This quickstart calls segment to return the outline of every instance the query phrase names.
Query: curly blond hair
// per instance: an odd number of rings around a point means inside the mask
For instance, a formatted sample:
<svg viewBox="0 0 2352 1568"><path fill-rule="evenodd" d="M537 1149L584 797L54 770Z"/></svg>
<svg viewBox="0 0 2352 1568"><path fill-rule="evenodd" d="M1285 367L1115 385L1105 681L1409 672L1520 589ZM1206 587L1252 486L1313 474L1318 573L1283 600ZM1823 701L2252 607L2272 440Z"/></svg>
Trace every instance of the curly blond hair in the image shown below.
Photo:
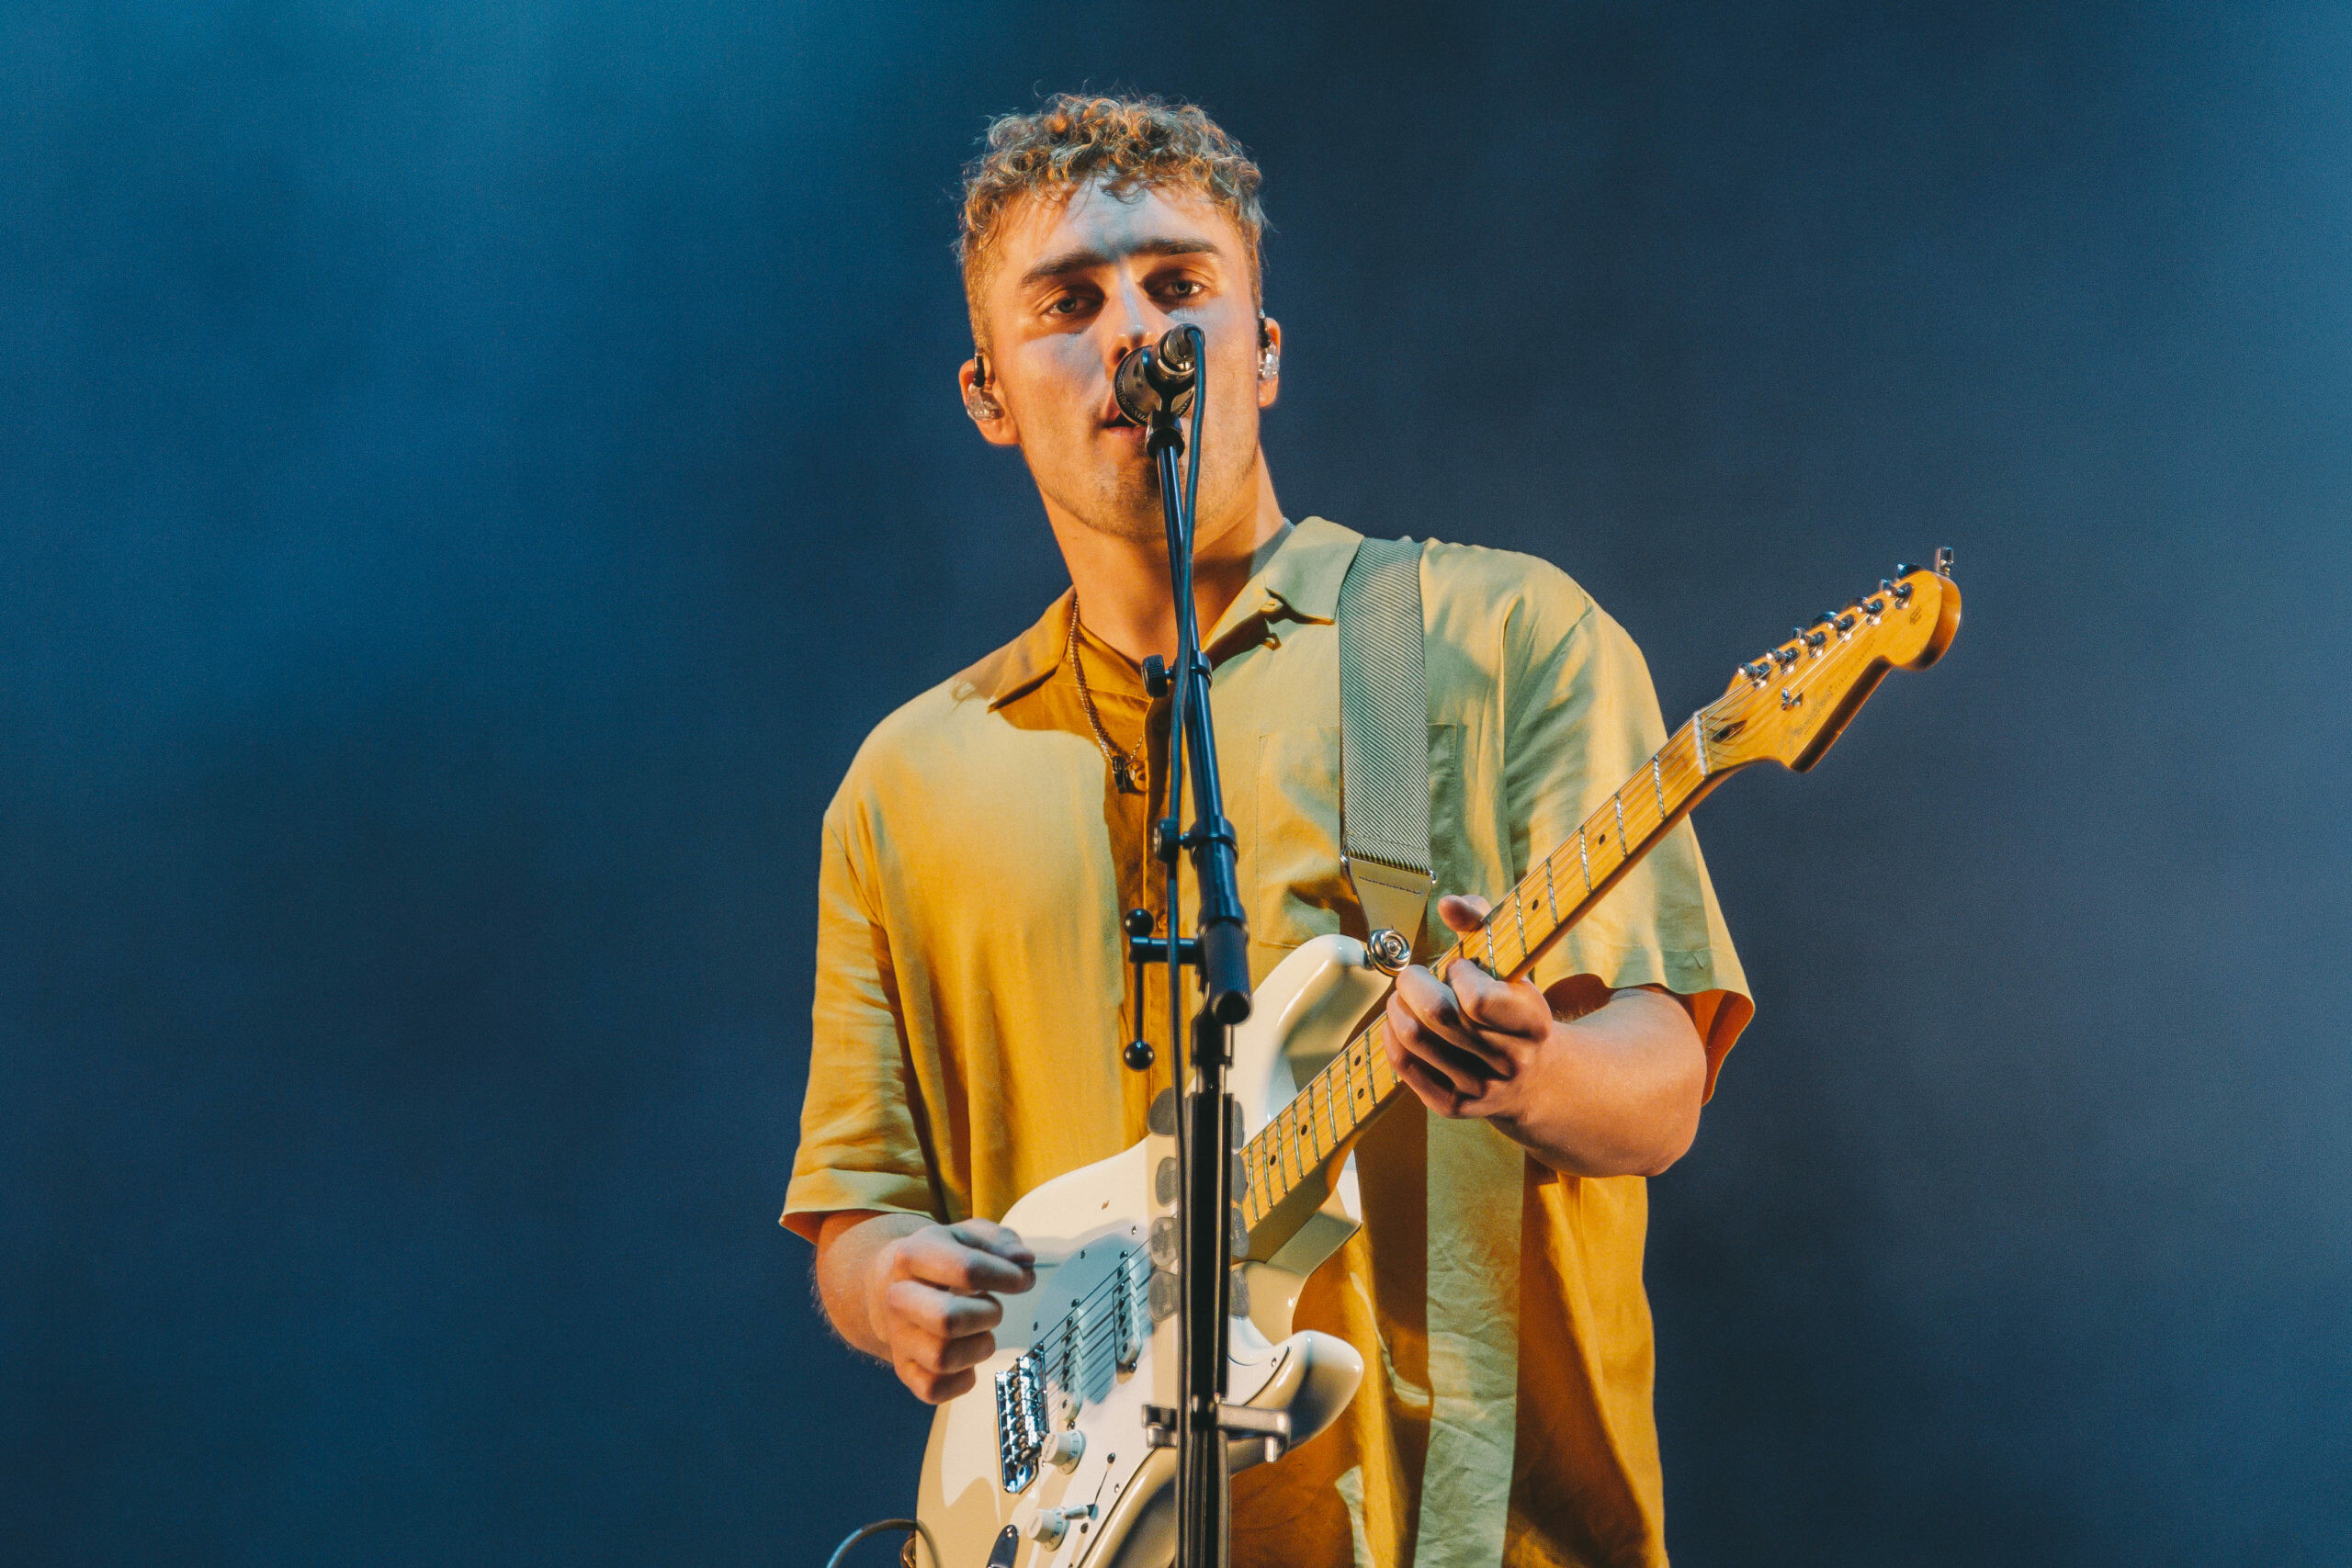
<svg viewBox="0 0 2352 1568"><path fill-rule="evenodd" d="M986 151L966 166L956 254L963 270L976 344L987 345L979 299L994 258L993 247L1010 209L1022 198L1035 194L1057 202L1099 181L1112 194L1124 197L1141 187L1180 190L1204 197L1235 223L1246 244L1254 301L1262 302L1261 238L1266 220L1258 197L1261 173L1244 149L1195 104L1170 104L1154 96L1110 96L1059 94L1031 113L1003 115L991 121L984 136Z"/></svg>

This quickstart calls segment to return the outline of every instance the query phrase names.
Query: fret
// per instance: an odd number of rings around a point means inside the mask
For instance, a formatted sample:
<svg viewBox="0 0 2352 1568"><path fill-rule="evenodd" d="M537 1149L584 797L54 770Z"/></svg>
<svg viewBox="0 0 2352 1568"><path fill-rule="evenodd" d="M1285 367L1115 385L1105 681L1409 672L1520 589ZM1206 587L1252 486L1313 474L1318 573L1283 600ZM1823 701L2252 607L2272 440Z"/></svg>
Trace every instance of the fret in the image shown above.
<svg viewBox="0 0 2352 1568"><path fill-rule="evenodd" d="M1330 1086L1324 1073L1318 1072L1308 1083L1310 1125L1314 1121L1315 1103L1319 1087L1325 1121L1332 1133L1329 1145L1320 1144L1320 1128L1316 1130L1317 1140L1316 1156L1319 1165L1337 1147L1339 1141L1337 1121L1330 1096Z"/></svg>
<svg viewBox="0 0 2352 1568"><path fill-rule="evenodd" d="M1245 1145L1245 1173L1250 1201L1256 1212L1255 1218L1261 1219L1271 1211L1272 1202L1265 1165L1265 1154L1261 1139L1253 1138Z"/></svg>
<svg viewBox="0 0 2352 1568"><path fill-rule="evenodd" d="M1344 1105L1339 1097L1339 1085L1332 1073L1332 1064L1328 1064L1317 1076L1323 1084L1323 1098L1327 1117L1332 1132L1331 1151L1336 1152L1346 1134L1354 1125L1351 1118L1343 1125L1341 1120L1342 1111L1352 1108ZM1333 1063L1343 1066L1336 1056Z"/></svg>
<svg viewBox="0 0 2352 1568"><path fill-rule="evenodd" d="M1652 757L1653 780L1656 792L1659 823L1662 827L1668 816L1662 779L1662 752Z"/></svg>
<svg viewBox="0 0 2352 1568"><path fill-rule="evenodd" d="M1513 970L1525 962L1531 952L1526 931L1523 905L1518 888L1514 887L1510 897L1516 925L1521 955L1513 966Z"/></svg>
<svg viewBox="0 0 2352 1568"><path fill-rule="evenodd" d="M1614 808L1618 833L1618 852L1621 863L1628 857L1628 848L1625 838L1623 805L1621 791L1611 796Z"/></svg>
<svg viewBox="0 0 2352 1568"><path fill-rule="evenodd" d="M1556 930L1560 919L1554 883L1554 870L1551 854L1547 854L1544 861L1546 899L1553 926Z"/></svg>
<svg viewBox="0 0 2352 1568"><path fill-rule="evenodd" d="M1591 893L1593 886L1585 827L1580 824L1577 834L1577 848L1588 896Z"/></svg>
<svg viewBox="0 0 2352 1568"><path fill-rule="evenodd" d="M1295 1186L1303 1171L1303 1167L1296 1157L1295 1101L1284 1108L1275 1121L1277 1156L1286 1161L1280 1166L1284 1190Z"/></svg>
<svg viewBox="0 0 2352 1568"><path fill-rule="evenodd" d="M1709 760L1707 752L1702 720L1705 709L1694 711L1690 726L1693 748L1701 780L1704 780L1709 774Z"/></svg>

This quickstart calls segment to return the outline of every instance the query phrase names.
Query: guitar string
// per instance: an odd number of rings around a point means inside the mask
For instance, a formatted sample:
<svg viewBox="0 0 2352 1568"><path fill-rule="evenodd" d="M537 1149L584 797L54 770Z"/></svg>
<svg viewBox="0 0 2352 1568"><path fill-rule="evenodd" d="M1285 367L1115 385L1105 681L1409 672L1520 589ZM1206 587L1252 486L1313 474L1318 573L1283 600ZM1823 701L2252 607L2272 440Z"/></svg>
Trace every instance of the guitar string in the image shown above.
<svg viewBox="0 0 2352 1568"><path fill-rule="evenodd" d="M1067 1312L1058 1325L1024 1353L1037 1359L1046 1375L1047 1386L1067 1386L1058 1372L1069 1341L1072 1322L1117 1285L1125 1271L1123 1258L1122 1267ZM1099 1338L1099 1332L1116 1325L1117 1318L1108 1314L1087 1326L1090 1340ZM1086 1339L1080 1341L1080 1357L1089 1354Z"/></svg>

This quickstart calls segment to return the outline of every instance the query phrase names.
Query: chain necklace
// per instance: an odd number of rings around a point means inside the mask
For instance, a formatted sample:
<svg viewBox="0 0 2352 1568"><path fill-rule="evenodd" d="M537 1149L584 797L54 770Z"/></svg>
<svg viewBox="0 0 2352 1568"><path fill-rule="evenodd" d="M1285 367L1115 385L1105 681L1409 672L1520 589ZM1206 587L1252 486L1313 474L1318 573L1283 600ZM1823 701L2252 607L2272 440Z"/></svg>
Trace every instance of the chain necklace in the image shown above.
<svg viewBox="0 0 2352 1568"><path fill-rule="evenodd" d="M1144 794L1146 767L1144 750L1140 746L1131 754L1114 746L1105 730L1085 675L1080 653L1080 609L1077 592L1073 588L1067 644L1067 657L1071 666L1085 713L1094 736L1112 772L1114 782L1121 794Z"/></svg>

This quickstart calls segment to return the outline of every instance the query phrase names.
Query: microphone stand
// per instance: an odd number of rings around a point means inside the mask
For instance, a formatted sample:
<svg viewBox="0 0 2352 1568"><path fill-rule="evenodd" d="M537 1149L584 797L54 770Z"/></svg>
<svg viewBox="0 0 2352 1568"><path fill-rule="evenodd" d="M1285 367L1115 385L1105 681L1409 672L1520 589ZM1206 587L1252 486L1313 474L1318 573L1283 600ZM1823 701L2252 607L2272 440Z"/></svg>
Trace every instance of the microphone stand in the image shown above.
<svg viewBox="0 0 2352 1568"><path fill-rule="evenodd" d="M1285 1442L1287 1422L1224 1405L1233 1235L1231 1175L1238 1113L1226 1089L1231 1028L1248 1018L1251 1004L1246 919L1238 893L1234 829L1224 812L1211 705L1210 666L1200 646L1193 582L1193 509L1206 366L1204 336L1191 327L1197 376L1192 414L1191 486L1180 487L1179 467L1186 444L1178 415L1162 405L1148 420L1147 446L1158 464L1179 642L1173 669L1146 673L1159 692L1172 688L1168 811L1152 836L1168 881L1169 932L1163 941L1130 929L1132 961L1168 963L1171 1043L1182 1038L1182 965L1198 967L1204 1003L1191 1020L1192 1089L1182 1097L1180 1124L1180 1402L1174 1425L1179 1450L1177 1568L1224 1568L1228 1557L1228 1431ZM1202 902L1197 940L1180 941L1178 854L1191 853ZM1196 801L1191 829L1178 833L1187 765ZM1183 1062L1172 1063L1181 1085Z"/></svg>

